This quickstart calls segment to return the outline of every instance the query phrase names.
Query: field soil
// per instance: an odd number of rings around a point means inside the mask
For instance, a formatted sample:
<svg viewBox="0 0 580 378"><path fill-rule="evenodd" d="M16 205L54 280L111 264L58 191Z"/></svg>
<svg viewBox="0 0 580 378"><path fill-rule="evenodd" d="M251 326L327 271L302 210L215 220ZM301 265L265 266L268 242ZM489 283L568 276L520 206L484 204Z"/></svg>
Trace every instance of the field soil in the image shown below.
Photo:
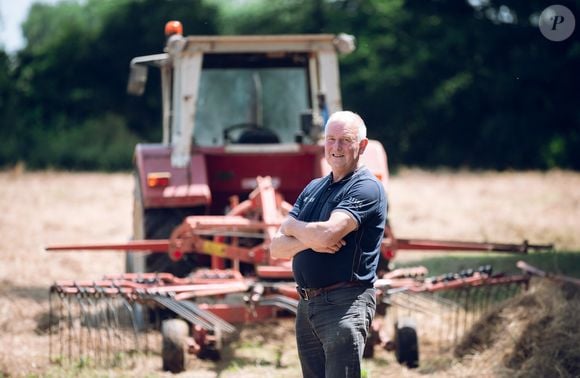
<svg viewBox="0 0 580 378"><path fill-rule="evenodd" d="M133 370L94 371L62 369L50 364L48 358L49 339L44 326L49 309L48 288L57 280L97 279L108 273L124 272L124 254L117 252L46 252L44 247L56 244L99 242L123 242L131 238L133 179L130 173L103 174L99 173L33 172L13 170L0 173L0 377L43 376L173 376L161 371L160 356L152 356L145 359ZM428 238L519 243L525 239L532 243L554 243L558 251L580 251L580 174L566 171L532 172L462 172L401 170L389 180L390 220L397 236L403 238ZM197 361L193 356L188 361L188 371L177 376L206 377L300 377L291 318L278 321L244 327L239 338L222 362ZM409 370L399 367L391 353L380 350L375 361L366 364L368 377L399 376L421 376L430 370ZM432 363L430 372L439 371L442 376L467 376L482 373L481 366L473 365L477 358L460 361L447 359ZM398 260L419 259L424 255L417 253L399 253Z"/></svg>

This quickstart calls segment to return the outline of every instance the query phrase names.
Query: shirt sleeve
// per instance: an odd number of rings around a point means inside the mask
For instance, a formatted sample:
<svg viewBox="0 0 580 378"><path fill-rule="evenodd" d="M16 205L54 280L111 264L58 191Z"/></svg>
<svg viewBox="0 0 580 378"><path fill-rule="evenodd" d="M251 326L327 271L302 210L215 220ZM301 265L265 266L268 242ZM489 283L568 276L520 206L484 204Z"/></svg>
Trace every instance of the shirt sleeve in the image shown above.
<svg viewBox="0 0 580 378"><path fill-rule="evenodd" d="M312 189L316 184L318 180L313 180L305 187L298 197L292 209L289 213L289 217L290 216L296 219L300 219L300 214L304 207L305 203L305 198L308 198L309 194L312 190Z"/></svg>
<svg viewBox="0 0 580 378"><path fill-rule="evenodd" d="M361 180L353 185L339 202L333 211L341 210L351 214L357 222L359 226L371 218L386 212L386 205L384 197L379 187L380 183L370 180Z"/></svg>
<svg viewBox="0 0 580 378"><path fill-rule="evenodd" d="M296 219L298 219L304 200L303 202L304 194L304 190L298 197L291 210L288 215Z"/></svg>

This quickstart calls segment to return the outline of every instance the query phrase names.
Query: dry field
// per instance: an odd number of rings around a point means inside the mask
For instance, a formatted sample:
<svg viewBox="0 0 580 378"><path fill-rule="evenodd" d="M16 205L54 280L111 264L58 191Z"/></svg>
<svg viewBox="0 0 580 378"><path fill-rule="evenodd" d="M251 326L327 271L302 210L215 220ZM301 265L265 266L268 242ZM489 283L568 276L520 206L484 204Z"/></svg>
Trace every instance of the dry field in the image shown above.
<svg viewBox="0 0 580 378"><path fill-rule="evenodd" d="M145 359L136 370L100 372L61 371L48 363L48 336L36 328L48 312L48 288L56 279L96 279L107 273L122 273L124 259L121 253L110 252L58 253L49 254L42 249L49 244L84 242L123 242L131 237L131 214L133 183L131 174L115 174L5 171L0 174L0 377L81 375L92 376L171 376L161 372L159 357ZM391 178L389 194L390 202L390 218L397 236L407 238L412 237L507 242L521 242L524 238L534 243L555 243L557 250L580 251L580 173L560 171L540 172L475 173L431 172L416 170L404 170ZM233 357L245 362L239 366L191 361L191 369L179 376L204 377L274 377L298 375L291 320L258 327L246 327ZM391 355L384 352L366 366L370 376L421 376L427 371L410 371L398 366ZM450 366L441 372L441 376L466 376L481 373L481 367L474 367L471 361L445 361ZM275 355L280 367L269 360L268 350ZM409 254L400 258L419 257Z"/></svg>

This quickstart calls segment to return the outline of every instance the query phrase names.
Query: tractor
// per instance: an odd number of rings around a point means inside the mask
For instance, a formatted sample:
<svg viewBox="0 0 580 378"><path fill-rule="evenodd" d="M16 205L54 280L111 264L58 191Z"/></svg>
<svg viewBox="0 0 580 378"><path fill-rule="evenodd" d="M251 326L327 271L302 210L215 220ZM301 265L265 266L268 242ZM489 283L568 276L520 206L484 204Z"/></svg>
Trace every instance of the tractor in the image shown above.
<svg viewBox="0 0 580 378"><path fill-rule="evenodd" d="M182 36L180 23L170 22L166 25L167 45L163 54L137 57L132 60L128 91L133 94L142 94L145 86L148 66L159 67L161 74L163 139L159 144L138 144L135 149L134 240L167 239L175 228L189 215L225 215L232 209L232 201L244 201L257 186L257 177L270 177L275 190L286 202L293 203L304 186L312 179L329 173L321 142L324 123L329 114L342 109L338 57L354 50L354 37L345 34L335 35ZM126 272L167 272L183 277L199 266L228 267L228 262L195 254L185 254L176 262L166 254L129 253L126 259ZM370 141L362 162L373 171L387 189L388 172L385 149L378 141Z"/></svg>

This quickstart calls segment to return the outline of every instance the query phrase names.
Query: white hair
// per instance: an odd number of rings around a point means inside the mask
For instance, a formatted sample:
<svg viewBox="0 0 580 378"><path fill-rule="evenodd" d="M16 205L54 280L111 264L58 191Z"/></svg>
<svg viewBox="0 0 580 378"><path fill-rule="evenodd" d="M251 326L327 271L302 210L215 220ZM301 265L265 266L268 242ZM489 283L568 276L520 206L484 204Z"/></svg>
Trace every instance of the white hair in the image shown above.
<svg viewBox="0 0 580 378"><path fill-rule="evenodd" d="M363 119L356 113L349 111L337 111L330 116L326 123L325 128L325 135L326 133L326 126L332 121L340 120L341 122L348 123L352 123L357 125L357 141L359 142L367 138L367 129Z"/></svg>

